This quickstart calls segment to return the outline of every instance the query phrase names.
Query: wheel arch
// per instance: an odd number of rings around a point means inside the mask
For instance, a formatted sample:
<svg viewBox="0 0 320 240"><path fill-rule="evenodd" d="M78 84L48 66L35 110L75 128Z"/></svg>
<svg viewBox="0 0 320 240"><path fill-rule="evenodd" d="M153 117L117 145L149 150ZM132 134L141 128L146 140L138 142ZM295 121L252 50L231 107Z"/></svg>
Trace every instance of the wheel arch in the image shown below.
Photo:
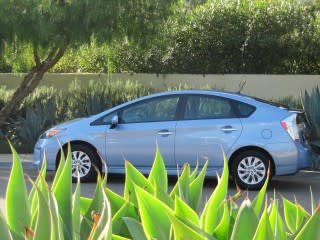
<svg viewBox="0 0 320 240"><path fill-rule="evenodd" d="M270 153L264 149L260 147L256 146L246 146L238 149L232 153L229 159L229 164L228 162L229 168L230 170L232 165L232 164L237 155L238 155L243 152L250 151L255 150L253 151L258 151L262 153L267 155L270 160L271 166L271 174L274 175L276 174L276 170L274 160Z"/></svg>
<svg viewBox="0 0 320 240"><path fill-rule="evenodd" d="M97 159L101 162L101 160L96 147L95 147L91 144L85 141L78 140L74 140L74 141L67 142L63 145L62 146L58 152L56 158L55 165L56 163L56 170L58 167L60 159L61 149L66 150L68 146L69 142L71 146L72 145L84 145L90 147L96 155Z"/></svg>

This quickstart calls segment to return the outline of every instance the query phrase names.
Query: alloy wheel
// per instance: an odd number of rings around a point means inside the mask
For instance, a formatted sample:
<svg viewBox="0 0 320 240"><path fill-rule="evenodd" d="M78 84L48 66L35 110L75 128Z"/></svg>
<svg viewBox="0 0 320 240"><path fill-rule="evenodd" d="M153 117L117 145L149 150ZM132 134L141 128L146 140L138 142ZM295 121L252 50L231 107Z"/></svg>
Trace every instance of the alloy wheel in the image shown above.
<svg viewBox="0 0 320 240"><path fill-rule="evenodd" d="M244 158L239 162L237 170L240 180L244 182L245 184L250 185L254 185L259 183L264 180L266 173L266 167L263 161L259 158L255 156L250 156Z"/></svg>
<svg viewBox="0 0 320 240"><path fill-rule="evenodd" d="M80 178L85 176L89 173L92 166L90 157L84 152L82 151L72 151L72 176L76 178L78 177L78 172Z"/></svg>

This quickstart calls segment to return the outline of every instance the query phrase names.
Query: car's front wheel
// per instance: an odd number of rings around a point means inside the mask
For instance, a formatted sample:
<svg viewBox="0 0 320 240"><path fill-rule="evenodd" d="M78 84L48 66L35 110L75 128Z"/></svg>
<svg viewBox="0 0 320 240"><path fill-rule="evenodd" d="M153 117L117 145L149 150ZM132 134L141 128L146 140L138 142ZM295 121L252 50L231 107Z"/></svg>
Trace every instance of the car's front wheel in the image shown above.
<svg viewBox="0 0 320 240"><path fill-rule="evenodd" d="M231 173L236 183L239 187L243 189L254 190L260 189L263 185L266 180L268 172L268 167L270 160L267 155L262 152L254 150L242 152L236 156L232 163L231 168Z"/></svg>
<svg viewBox="0 0 320 240"><path fill-rule="evenodd" d="M82 144L71 144L71 148L72 168L72 181L76 183L78 175L79 173L80 181L83 182L87 182L96 181L97 179L97 171L101 171L101 162L99 161L97 153L93 150L90 146ZM66 148L65 150L65 155L67 154Z"/></svg>

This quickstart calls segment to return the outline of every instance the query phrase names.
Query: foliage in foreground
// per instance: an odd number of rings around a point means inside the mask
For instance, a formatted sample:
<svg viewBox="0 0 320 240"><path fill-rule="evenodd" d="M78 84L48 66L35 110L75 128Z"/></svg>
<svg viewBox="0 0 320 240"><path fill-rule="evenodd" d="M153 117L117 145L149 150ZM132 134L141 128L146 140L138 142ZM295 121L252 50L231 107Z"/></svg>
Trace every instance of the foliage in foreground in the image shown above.
<svg viewBox="0 0 320 240"><path fill-rule="evenodd" d="M267 239L316 239L320 234L320 207L315 209L312 196L311 206L312 212L308 212L300 205L283 198L284 214L284 220L279 212L279 201L274 197L269 204L265 197L267 181L253 201L246 199L240 203L236 204L241 194L239 190L233 197L227 197L229 172L226 158L224 156L224 170L222 176L218 178L218 184L201 211L202 189L208 162L206 162L201 171L197 168L191 171L190 166L186 164L172 191L168 193L168 182L166 169L159 149L157 149L154 163L148 178L141 174L128 160L125 164L126 170L124 196L120 196L106 187L107 178L99 175L93 199L85 198L80 196L80 185L78 181L74 192L72 192L70 147L66 161L63 156L51 187L45 180L46 170L46 161L44 161L38 177L33 184L32 190L28 193L25 182L21 162L17 153L12 146L13 158L13 166L8 185L6 197L6 220L0 212L0 239L4 240L23 239L49 239L53 240L68 239L131 239L135 240L152 239L166 240L171 239L211 239Z"/></svg>

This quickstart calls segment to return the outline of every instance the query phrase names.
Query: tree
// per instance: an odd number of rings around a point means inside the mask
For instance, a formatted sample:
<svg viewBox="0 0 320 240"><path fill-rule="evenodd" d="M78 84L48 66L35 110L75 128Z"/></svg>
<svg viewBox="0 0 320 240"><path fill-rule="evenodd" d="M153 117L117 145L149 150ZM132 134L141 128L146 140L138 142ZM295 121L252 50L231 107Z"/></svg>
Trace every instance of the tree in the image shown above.
<svg viewBox="0 0 320 240"><path fill-rule="evenodd" d="M147 40L148 34L154 33L159 25L171 12L179 1L169 0L96 0L92 1L84 0L31 0L27 1L11 0L0 0L0 55L6 44L14 42L17 44L29 44L33 47L34 65L32 69L25 75L21 83L14 93L12 97L0 111L0 128L4 124L7 119L23 100L27 96L36 88L46 72L54 66L61 58L67 49L90 41L90 39L93 35L98 41L110 41L116 38L134 39L142 43Z"/></svg>

